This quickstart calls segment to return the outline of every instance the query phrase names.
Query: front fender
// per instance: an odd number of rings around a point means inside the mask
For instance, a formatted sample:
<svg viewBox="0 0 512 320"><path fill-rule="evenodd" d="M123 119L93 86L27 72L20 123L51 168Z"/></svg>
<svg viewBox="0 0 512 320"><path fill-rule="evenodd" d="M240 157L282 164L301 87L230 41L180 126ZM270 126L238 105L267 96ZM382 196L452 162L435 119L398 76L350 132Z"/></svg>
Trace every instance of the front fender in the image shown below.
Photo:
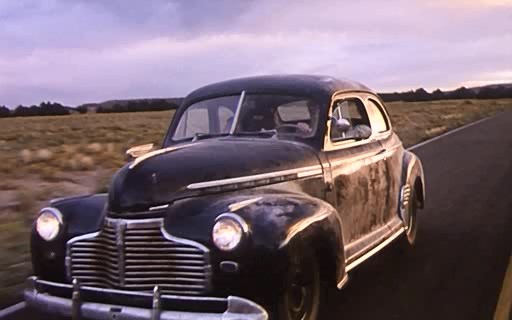
<svg viewBox="0 0 512 320"><path fill-rule="evenodd" d="M269 272L280 274L286 270L291 244L300 243L314 248L319 260L331 262L326 267L330 267L339 283L344 275L344 266L345 262L341 223L335 209L329 204L324 201L304 194L292 193L266 189L258 192L254 191L192 199L173 206L174 208L165 219L164 224L168 232L179 237L188 238L202 243L211 249L212 264L215 272L216 265L222 261L235 261L248 270L254 270L265 269ZM249 228L248 236L239 247L232 252L223 252L217 249L211 239L211 231L217 217L221 214L229 212L235 213L244 219Z"/></svg>
<svg viewBox="0 0 512 320"><path fill-rule="evenodd" d="M408 185L414 188L417 195L418 196L419 206L421 209L425 207L425 181L423 169L420 159L413 153L406 150L403 155L403 164L401 180L401 185Z"/></svg>
<svg viewBox="0 0 512 320"><path fill-rule="evenodd" d="M58 199L50 201L47 207L54 207L62 213L63 226L59 234L54 240L47 242L40 237L35 230L35 225L33 226L31 236L31 256L34 274L41 277L46 280L65 282L65 264L66 244L68 240L76 236L96 231L100 229L105 205L107 198L106 194L89 195Z"/></svg>

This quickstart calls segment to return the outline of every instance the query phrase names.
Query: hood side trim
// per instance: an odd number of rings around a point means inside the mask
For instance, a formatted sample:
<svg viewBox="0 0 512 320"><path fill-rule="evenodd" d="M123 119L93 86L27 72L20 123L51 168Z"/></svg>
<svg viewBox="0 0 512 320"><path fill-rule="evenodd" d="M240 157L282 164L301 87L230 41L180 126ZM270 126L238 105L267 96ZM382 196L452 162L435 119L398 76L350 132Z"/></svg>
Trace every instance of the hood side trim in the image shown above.
<svg viewBox="0 0 512 320"><path fill-rule="evenodd" d="M189 184L186 189L193 190L214 187L222 186L239 183L249 182L257 180L272 178L283 176L291 175L295 175L300 178L317 175L322 173L322 166L318 165L306 167L293 169L253 175L233 178L224 179L201 182Z"/></svg>
<svg viewBox="0 0 512 320"><path fill-rule="evenodd" d="M198 143L194 143L178 146L170 147L153 151L146 154L137 158L130 164L129 169L132 169L139 164L144 161L155 156L159 155L178 150L184 148L200 144L200 142L196 142Z"/></svg>

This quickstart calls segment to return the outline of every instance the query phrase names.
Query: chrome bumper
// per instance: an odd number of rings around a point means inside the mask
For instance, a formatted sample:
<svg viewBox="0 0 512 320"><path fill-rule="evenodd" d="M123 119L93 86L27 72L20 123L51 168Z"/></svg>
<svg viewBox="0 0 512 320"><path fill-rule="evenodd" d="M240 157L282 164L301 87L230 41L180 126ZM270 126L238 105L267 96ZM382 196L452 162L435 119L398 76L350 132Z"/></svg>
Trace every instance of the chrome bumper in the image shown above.
<svg viewBox="0 0 512 320"><path fill-rule="evenodd" d="M133 319L142 320L187 320L199 319L214 320L268 320L267 312L259 305L246 299L231 296L227 298L193 297L166 295L161 295L157 287L153 293L136 292L88 287L80 287L77 281L72 285L40 280L35 277L30 277L27 281L27 286L24 292L25 300L28 306L43 312L71 318L75 320L82 319L106 320L110 319L123 320Z"/></svg>

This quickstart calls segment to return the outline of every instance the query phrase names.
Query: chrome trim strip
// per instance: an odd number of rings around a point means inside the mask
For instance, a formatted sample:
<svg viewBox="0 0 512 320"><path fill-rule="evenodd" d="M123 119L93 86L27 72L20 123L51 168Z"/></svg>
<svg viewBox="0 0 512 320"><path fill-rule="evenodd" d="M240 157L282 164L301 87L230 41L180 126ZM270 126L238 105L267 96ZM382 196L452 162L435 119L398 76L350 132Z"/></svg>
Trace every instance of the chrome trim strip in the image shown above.
<svg viewBox="0 0 512 320"><path fill-rule="evenodd" d="M337 284L337 288L340 290L346 285L348 281L348 276L346 272L342 280Z"/></svg>
<svg viewBox="0 0 512 320"><path fill-rule="evenodd" d="M165 205L156 206L152 207L149 208L149 211L159 210L161 209L165 209L169 207L169 204L165 204Z"/></svg>
<svg viewBox="0 0 512 320"><path fill-rule="evenodd" d="M281 176L297 174L297 177L299 177L299 173L303 173L300 177L310 176L316 174L322 173L322 168L319 164L314 166L306 167L286 170L273 172L254 175L232 178L223 179L189 184L186 189L193 190L207 188L239 183L247 182L264 179L277 177Z"/></svg>
<svg viewBox="0 0 512 320"><path fill-rule="evenodd" d="M163 154L177 150L189 147L194 146L201 143L202 142L195 142L197 143L193 143L176 146L166 148L153 151L143 155L137 158L132 162L128 168L132 169L139 164L145 160L153 157L159 155Z"/></svg>
<svg viewBox="0 0 512 320"><path fill-rule="evenodd" d="M241 109L245 96L245 91L242 91L240 96L236 111L231 128L230 129L230 135L233 135L236 129L237 123L238 125L238 121L240 114Z"/></svg>
<svg viewBox="0 0 512 320"><path fill-rule="evenodd" d="M346 266L345 271L348 272L378 252L385 247L404 232L405 230L401 228L384 241L368 252L351 263Z"/></svg>
<svg viewBox="0 0 512 320"><path fill-rule="evenodd" d="M124 239L126 227L126 223L120 221L116 227L116 245L118 256L117 262L119 275L118 274L119 280L119 284L124 287L125 283L125 246L125 239Z"/></svg>
<svg viewBox="0 0 512 320"><path fill-rule="evenodd" d="M299 178L311 176L322 174L322 168L318 168L320 169L311 170L297 173L297 177Z"/></svg>
<svg viewBox="0 0 512 320"><path fill-rule="evenodd" d="M114 227L118 224L122 222L125 224L127 229L133 229L135 224L136 225L141 225L149 227L154 226L160 226L163 220L162 218L137 219L131 220L119 218L110 218L106 217L105 219L105 223L110 227Z"/></svg>
<svg viewBox="0 0 512 320"><path fill-rule="evenodd" d="M231 212L233 212L243 208L258 201L262 199L262 197L258 197L254 198L242 201L235 203L230 204L228 207Z"/></svg>
<svg viewBox="0 0 512 320"><path fill-rule="evenodd" d="M367 248L373 246L377 241L377 243L385 237L385 235L389 233L389 229L388 225L383 225L367 234L349 243L345 247L345 252L350 252L353 248L362 247L363 252ZM355 255L351 255L351 257L353 256Z"/></svg>
<svg viewBox="0 0 512 320"><path fill-rule="evenodd" d="M209 253L209 249L205 246L197 242L187 239L180 238L172 235L166 231L162 222L161 231L164 237L165 238L171 241L183 244L189 245L195 247L208 254ZM209 261L207 263L209 266ZM162 221L163 223L163 218Z"/></svg>
<svg viewBox="0 0 512 320"><path fill-rule="evenodd" d="M75 237L67 241L66 246L66 250L65 265L67 280L71 282L73 280L72 277L71 255L71 245L75 242L83 240L97 237L100 233L100 231L95 232Z"/></svg>

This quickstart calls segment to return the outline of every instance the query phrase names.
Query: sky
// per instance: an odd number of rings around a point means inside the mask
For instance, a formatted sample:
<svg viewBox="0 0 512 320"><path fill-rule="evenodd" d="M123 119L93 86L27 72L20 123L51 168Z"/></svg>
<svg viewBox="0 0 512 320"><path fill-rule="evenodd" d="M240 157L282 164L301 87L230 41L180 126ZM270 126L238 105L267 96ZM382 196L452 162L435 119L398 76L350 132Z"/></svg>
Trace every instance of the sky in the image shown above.
<svg viewBox="0 0 512 320"><path fill-rule="evenodd" d="M358 81L379 92L408 90L422 87L428 90L444 89L493 83L512 82L512 0L378 0L374 1L316 0L226 0L0 0L0 105L10 106L38 104L42 101L56 101L70 106L113 99L164 97L180 97L203 85L232 78L265 74L297 73L320 74Z"/></svg>

